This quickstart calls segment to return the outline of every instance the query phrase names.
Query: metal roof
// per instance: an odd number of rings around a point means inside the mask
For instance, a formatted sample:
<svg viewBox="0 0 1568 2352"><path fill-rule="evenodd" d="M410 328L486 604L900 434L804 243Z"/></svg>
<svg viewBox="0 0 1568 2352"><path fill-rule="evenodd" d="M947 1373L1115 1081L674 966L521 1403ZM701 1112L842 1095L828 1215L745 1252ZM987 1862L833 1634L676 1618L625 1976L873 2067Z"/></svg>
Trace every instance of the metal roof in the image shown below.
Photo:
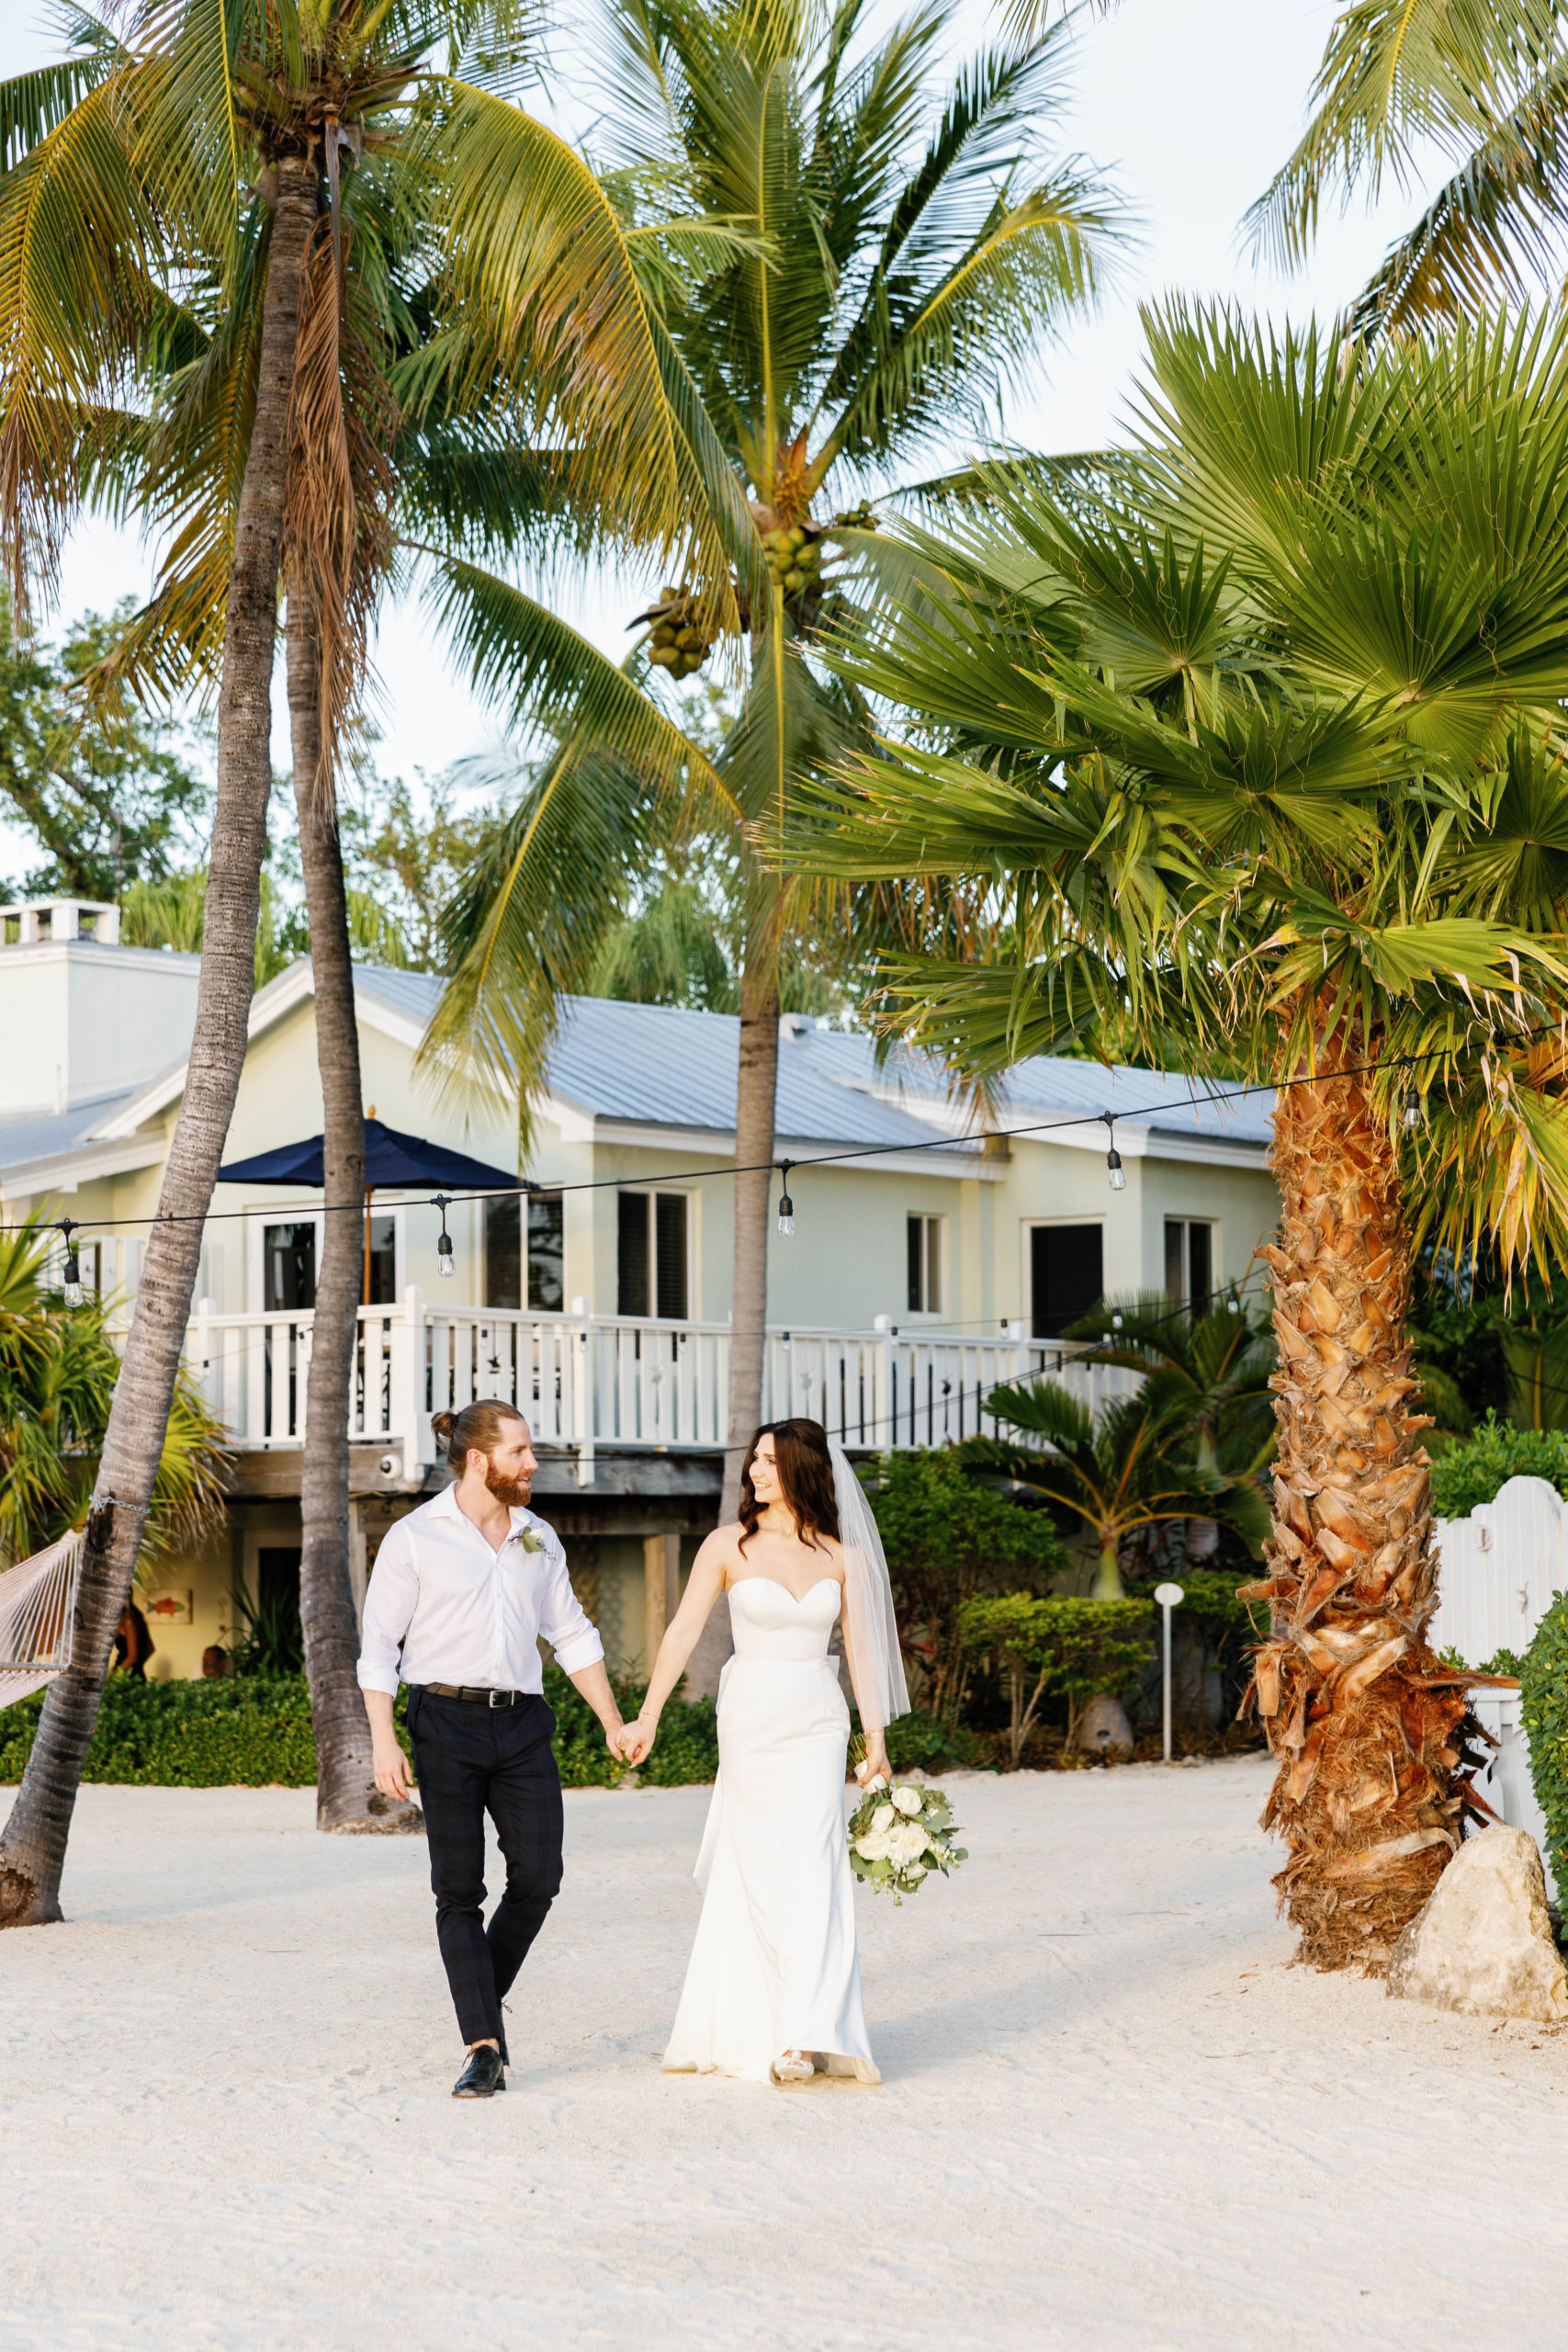
<svg viewBox="0 0 1568 2352"><path fill-rule="evenodd" d="M548 1065L551 1091L595 1117L618 1123L728 1133L734 1127L739 1023L735 1016L581 997L566 1000L561 1030ZM787 1021L780 1046L777 1115L778 1142L930 1143L962 1127L945 1072L931 1057L898 1051L879 1069L872 1039L804 1020ZM1033 1057L1013 1070L1000 1094L1002 1126L1109 1112L1146 1134L1265 1148L1273 1096L1200 1079L1071 1057ZM357 982L423 1023L434 1013L442 984L434 977L356 966Z"/></svg>
<svg viewBox="0 0 1568 2352"><path fill-rule="evenodd" d="M61 1112L29 1112L0 1117L0 1171L16 1171L36 1162L46 1162L89 1141L97 1126L142 1090L140 1085L98 1096Z"/></svg>

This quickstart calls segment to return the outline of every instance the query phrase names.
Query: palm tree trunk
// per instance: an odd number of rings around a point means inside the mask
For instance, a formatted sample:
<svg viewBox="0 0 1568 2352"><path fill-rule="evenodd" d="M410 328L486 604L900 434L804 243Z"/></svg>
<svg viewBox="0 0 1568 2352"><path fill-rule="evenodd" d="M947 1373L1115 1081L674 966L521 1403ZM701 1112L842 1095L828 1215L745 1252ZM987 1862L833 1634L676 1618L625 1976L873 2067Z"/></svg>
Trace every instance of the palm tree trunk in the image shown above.
<svg viewBox="0 0 1568 2352"><path fill-rule="evenodd" d="M1280 1768L1263 1819L1285 1836L1290 1858L1275 1882L1312 1964L1383 1970L1395 1939L1424 1903L1459 1840L1461 1800L1450 1788L1464 1702L1425 1639L1438 1595L1427 1500L1428 1460L1417 1434L1428 1419L1410 1409L1409 1351L1403 1338L1411 1283L1393 1140L1359 1077L1337 1072L1371 1057L1335 1034L1317 1039L1317 1081L1280 1091L1271 1157L1284 1205L1280 1246L1269 1250L1281 1362L1274 1379L1279 1444L1268 1581L1251 1589L1271 1601L1272 1634L1256 1657L1256 1699Z"/></svg>
<svg viewBox="0 0 1568 2352"><path fill-rule="evenodd" d="M728 1430L719 1516L721 1525L735 1520L746 1447L761 1418L779 1035L779 1000L776 956L771 939L763 953L750 955L742 977L737 1107ZM720 1672L732 1649L728 1598L721 1594L691 1657L683 1690L688 1700L716 1693Z"/></svg>
<svg viewBox="0 0 1568 2352"><path fill-rule="evenodd" d="M359 1640L349 1571L349 1424L362 1280L365 1147L361 1078L340 837L331 791L320 783L321 715L318 643L309 595L291 582L287 614L288 682L295 785L312 963L317 1050L324 1108L322 1247L314 1305L301 1476L300 1614L318 1764L317 1822L321 1829L361 1830L418 1826L418 1810L386 1799L375 1786L368 1721L355 1669Z"/></svg>
<svg viewBox="0 0 1568 2352"><path fill-rule="evenodd" d="M96 1717L116 1627L130 1589L198 1272L203 1228L245 1057L271 770L271 696L278 573L301 268L315 214L315 172L303 157L282 159L272 223L254 420L236 519L218 718L218 797L211 841L196 1021L182 1102L101 1456L81 1566L72 1667L51 1687L19 1793L0 1842L0 1927L59 1919L59 1886L81 1771Z"/></svg>
<svg viewBox="0 0 1568 2352"><path fill-rule="evenodd" d="M1126 1597L1120 1571L1120 1532L1113 1532L1102 1536L1098 1554L1098 1566L1093 1592L1095 1599L1118 1600Z"/></svg>

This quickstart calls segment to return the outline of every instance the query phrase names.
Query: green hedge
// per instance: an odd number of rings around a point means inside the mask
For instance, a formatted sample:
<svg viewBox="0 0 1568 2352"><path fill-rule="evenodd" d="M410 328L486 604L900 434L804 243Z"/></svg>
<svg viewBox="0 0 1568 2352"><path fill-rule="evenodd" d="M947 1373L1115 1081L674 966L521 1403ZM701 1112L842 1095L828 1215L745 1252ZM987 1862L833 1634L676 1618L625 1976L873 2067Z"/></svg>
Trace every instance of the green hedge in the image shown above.
<svg viewBox="0 0 1568 2352"><path fill-rule="evenodd" d="M302 1677L209 1681L140 1682L116 1676L107 1685L83 1775L87 1781L135 1785L201 1787L277 1784L306 1787L315 1782L316 1758L307 1690ZM0 1784L20 1781L43 1702L42 1692L0 1713Z"/></svg>
<svg viewBox="0 0 1568 2352"><path fill-rule="evenodd" d="M1510 1477L1530 1475L1545 1479L1568 1498L1568 1431L1523 1430L1500 1420L1490 1411L1469 1441L1447 1447L1434 1458L1430 1477L1431 1509L1436 1516L1451 1520L1468 1516L1478 1505L1491 1503Z"/></svg>
<svg viewBox="0 0 1568 2352"><path fill-rule="evenodd" d="M115 1676L107 1687L83 1777L90 1782L155 1786L313 1785L317 1770L307 1689L303 1676L214 1681L137 1682ZM665 1710L656 1747L637 1776L643 1784L668 1786L712 1781L718 1769L716 1702L707 1698L688 1705L677 1699ZM564 1786L615 1786L624 1775L609 1756L598 1719L564 1674L547 1665L544 1690L557 1719L555 1748ZM897 1770L968 1761L974 1744L964 1732L917 1713L899 1719L888 1736L891 1758ZM0 1713L0 1786L20 1781L44 1698L41 1692ZM616 1696L628 1721L638 1712L645 1684L617 1683ZM400 1734L407 1693L400 1693L396 1713Z"/></svg>
<svg viewBox="0 0 1568 2352"><path fill-rule="evenodd" d="M307 1688L303 1676L208 1681L138 1682L116 1676L107 1686L83 1778L93 1782L158 1786L313 1785L316 1761ZM557 1717L556 1751L565 1786L614 1785L623 1775L609 1755L598 1720L563 1673L546 1667L545 1693ZM716 1770L716 1728L712 1700L685 1707L678 1700L665 1712L658 1745L639 1778L662 1786L713 1780ZM18 1782L29 1753L44 1695L40 1693L0 1713L0 1785ZM642 1685L618 1686L617 1696L627 1717L637 1712ZM397 1718L401 1728L406 1694L400 1693Z"/></svg>
<svg viewBox="0 0 1568 2352"><path fill-rule="evenodd" d="M1548 1859L1560 1894L1568 1897L1568 1595L1557 1594L1540 1621L1520 1665L1521 1716L1529 1742L1532 1782L1547 1825Z"/></svg>

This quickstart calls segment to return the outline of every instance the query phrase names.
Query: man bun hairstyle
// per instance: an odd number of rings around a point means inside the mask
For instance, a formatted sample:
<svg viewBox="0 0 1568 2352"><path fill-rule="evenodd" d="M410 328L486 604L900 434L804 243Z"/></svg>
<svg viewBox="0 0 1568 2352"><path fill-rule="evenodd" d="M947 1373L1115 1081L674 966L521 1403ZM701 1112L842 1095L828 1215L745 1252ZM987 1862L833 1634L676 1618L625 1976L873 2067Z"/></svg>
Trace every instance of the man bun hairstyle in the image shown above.
<svg viewBox="0 0 1568 2352"><path fill-rule="evenodd" d="M526 1425L525 1418L516 1407L499 1399L477 1399L456 1413L444 1409L432 1414L432 1432L454 1472L462 1475L469 1450L477 1450L491 1458L507 1423Z"/></svg>
<svg viewBox="0 0 1568 2352"><path fill-rule="evenodd" d="M784 1501L795 1518L798 1537L816 1549L816 1537L841 1540L831 1456L827 1430L816 1420L797 1417L758 1427L747 1449L739 1490L739 1517L744 1531L739 1547L744 1555L746 1542L758 1532L761 1510L751 1478L751 1464L763 1435L773 1436L774 1456Z"/></svg>

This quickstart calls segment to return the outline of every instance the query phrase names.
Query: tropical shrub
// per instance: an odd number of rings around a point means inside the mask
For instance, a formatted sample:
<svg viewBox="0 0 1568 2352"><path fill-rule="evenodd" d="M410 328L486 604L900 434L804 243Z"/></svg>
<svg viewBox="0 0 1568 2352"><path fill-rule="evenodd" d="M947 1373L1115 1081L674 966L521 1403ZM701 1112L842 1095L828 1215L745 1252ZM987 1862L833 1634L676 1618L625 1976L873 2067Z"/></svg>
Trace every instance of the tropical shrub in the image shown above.
<svg viewBox="0 0 1568 2352"><path fill-rule="evenodd" d="M1568 1887L1568 1595L1558 1593L1540 1621L1520 1666L1522 1723L1528 1737L1532 1783L1547 1826L1547 1860L1561 1896Z"/></svg>
<svg viewBox="0 0 1568 2352"><path fill-rule="evenodd" d="M1141 1600L1059 1596L1042 1597L1019 1592L969 1600L960 1611L960 1635L967 1654L992 1657L1006 1677L1011 1706L1008 1746L1015 1770L1049 1690L1067 1700L1069 1746L1085 1702L1094 1693L1122 1689L1146 1666L1154 1652L1149 1604Z"/></svg>
<svg viewBox="0 0 1568 2352"><path fill-rule="evenodd" d="M897 1611L913 1681L928 1715L951 1724L962 1705L965 1655L958 1621L965 1602L986 1592L1041 1590L1072 1564L1048 1512L1013 1500L967 1473L957 1452L942 1450L897 1454L885 1461L867 1490L887 1557ZM890 1758L900 1770L921 1758L901 1759L890 1752Z"/></svg>
<svg viewBox="0 0 1568 2352"><path fill-rule="evenodd" d="M1479 1505L1492 1502L1509 1478L1529 1475L1545 1479L1568 1498L1568 1431L1522 1429L1499 1419L1491 1408L1472 1439L1440 1452L1432 1464L1430 1477L1431 1509L1436 1516L1447 1519L1464 1518Z"/></svg>

